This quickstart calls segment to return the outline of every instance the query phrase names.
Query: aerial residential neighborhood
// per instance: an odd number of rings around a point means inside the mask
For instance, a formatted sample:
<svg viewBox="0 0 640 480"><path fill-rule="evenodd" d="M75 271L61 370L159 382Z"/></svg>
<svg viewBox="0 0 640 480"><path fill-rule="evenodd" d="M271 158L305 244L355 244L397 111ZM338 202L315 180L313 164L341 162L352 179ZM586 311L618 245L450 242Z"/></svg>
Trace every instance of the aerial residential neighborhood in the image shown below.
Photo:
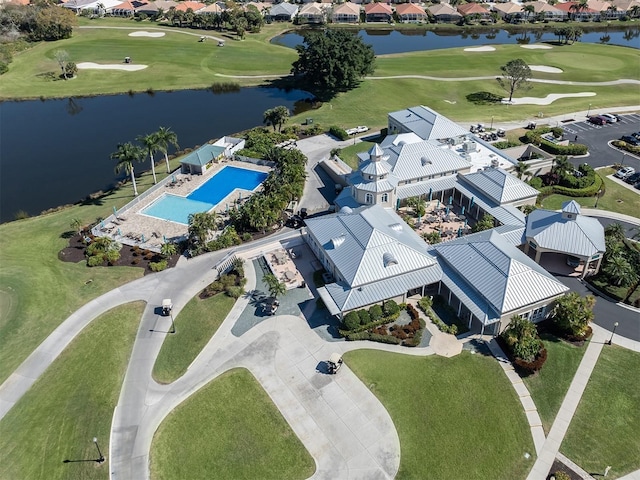
<svg viewBox="0 0 640 480"><path fill-rule="evenodd" d="M0 478L15 479L476 479L569 480L605 478L640 480L640 395L635 378L640 370L640 127L637 2L453 2L449 3L315 2L68 1L56 4L13 1L0 4L0 383Z"/></svg>

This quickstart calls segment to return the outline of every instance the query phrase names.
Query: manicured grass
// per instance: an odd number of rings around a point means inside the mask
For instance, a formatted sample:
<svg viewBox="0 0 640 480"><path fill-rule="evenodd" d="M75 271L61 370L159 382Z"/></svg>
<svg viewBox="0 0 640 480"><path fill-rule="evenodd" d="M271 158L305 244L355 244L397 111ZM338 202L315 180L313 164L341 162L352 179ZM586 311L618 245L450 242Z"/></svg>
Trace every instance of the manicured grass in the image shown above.
<svg viewBox="0 0 640 480"><path fill-rule="evenodd" d="M540 415L545 433L548 433L560 407L585 351L586 347L577 347L565 342L550 334L542 334L542 338L548 353L547 359L541 371L534 375L524 378L524 382L529 390Z"/></svg>
<svg viewBox="0 0 640 480"><path fill-rule="evenodd" d="M419 358L384 352L359 350L345 354L345 362L376 395L391 415L400 439L401 449L401 462L398 479L500 479L525 478L535 459L535 449L522 407L506 377L493 358L467 352L450 359L435 357ZM524 456L526 451L532 456L528 460Z"/></svg>
<svg viewBox="0 0 640 480"><path fill-rule="evenodd" d="M362 141L364 142L357 143L341 149L341 151L339 155L342 160L355 170L358 168L358 161L357 153L364 152L368 151L374 144L374 142Z"/></svg>
<svg viewBox="0 0 640 480"><path fill-rule="evenodd" d="M604 181L605 187L605 193L598 201L598 209L620 213L636 217L638 216L638 205L640 201L640 194L633 190L624 187L605 177L615 172L612 168L597 169ZM595 205L595 197L582 197L576 198L563 195L553 194L543 200L543 208L554 210L559 210L563 202L570 200L574 200L584 207L593 209Z"/></svg>
<svg viewBox="0 0 640 480"><path fill-rule="evenodd" d="M52 213L0 225L0 312L9 312L0 316L0 335L2 347L0 351L0 382L4 381L15 368L67 317L87 302L117 287L142 276L142 268L114 267L101 267L87 268L85 262L74 264L60 261L57 256L59 251L68 245L67 236L73 233L70 226L72 219L77 218L85 225L111 214L112 206L121 207L133 198L132 186L128 182L123 188L89 204L77 205ZM145 173L137 181L141 193L152 184L151 173ZM158 178L167 176L158 169ZM177 166L178 160L173 160L173 167Z"/></svg>
<svg viewBox="0 0 640 480"><path fill-rule="evenodd" d="M188 367L217 330L235 303L233 298L222 293L204 300L196 296L188 303L175 319L176 333L167 335L154 365L153 376L155 380L161 383L171 383L185 373ZM170 322L168 318L165 325L170 329Z"/></svg>
<svg viewBox="0 0 640 480"><path fill-rule="evenodd" d="M640 354L615 346L605 346L599 358L561 447L560 451L588 472L602 472L606 466L612 466L607 478L617 478L640 468L640 436L638 432L640 424L640 390L637 383L637 374L640 370Z"/></svg>
<svg viewBox="0 0 640 480"><path fill-rule="evenodd" d="M235 369L224 374L213 381L176 408L161 424L154 437L151 449L151 478L155 480L220 478L225 479L304 479L313 474L315 467L313 460L259 384L247 369Z"/></svg>
<svg viewBox="0 0 640 480"><path fill-rule="evenodd" d="M83 460L100 458L92 439L96 436L103 455L108 457L110 429L113 411L116 405L144 305L141 301L113 309L95 320L79 335L5 417L0 424L0 445L3 460L0 464L0 478L9 479L53 480L58 479L109 479L109 463L83 462L63 463L63 460Z"/></svg>

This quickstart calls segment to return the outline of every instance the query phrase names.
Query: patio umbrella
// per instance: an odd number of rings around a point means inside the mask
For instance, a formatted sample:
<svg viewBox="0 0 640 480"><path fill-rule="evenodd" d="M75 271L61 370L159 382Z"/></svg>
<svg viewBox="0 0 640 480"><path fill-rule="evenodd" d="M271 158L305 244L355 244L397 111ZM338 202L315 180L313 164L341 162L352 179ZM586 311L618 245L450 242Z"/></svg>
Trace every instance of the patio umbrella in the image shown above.
<svg viewBox="0 0 640 480"><path fill-rule="evenodd" d="M166 237L164 234L163 236L163 241L166 245L167 241Z"/></svg>
<svg viewBox="0 0 640 480"><path fill-rule="evenodd" d="M463 216L465 212L465 206L462 206L461 213Z"/></svg>
<svg viewBox="0 0 640 480"><path fill-rule="evenodd" d="M453 196L450 196L449 199L449 205L452 205L453 203Z"/></svg>
<svg viewBox="0 0 640 480"><path fill-rule="evenodd" d="M141 242L144 243L145 243L145 239L144 234L141 234Z"/></svg>
<svg viewBox="0 0 640 480"><path fill-rule="evenodd" d="M462 235L462 229L460 226L457 233L458 238L459 237L463 236Z"/></svg>
<svg viewBox="0 0 640 480"><path fill-rule="evenodd" d="M104 228L104 221L101 221L100 223L100 227L103 228Z"/></svg>
<svg viewBox="0 0 640 480"><path fill-rule="evenodd" d="M242 192L239 192L238 202L239 201L243 200L242 199Z"/></svg>
<svg viewBox="0 0 640 480"><path fill-rule="evenodd" d="M464 224L465 227L467 227L468 221L469 220L465 219Z"/></svg>
<svg viewBox="0 0 640 480"><path fill-rule="evenodd" d="M440 205L440 200L438 200L437 203L437 207L435 208L439 209Z"/></svg>
<svg viewBox="0 0 640 480"><path fill-rule="evenodd" d="M429 193L429 201L433 200L432 199L432 188L430 188Z"/></svg>
<svg viewBox="0 0 640 480"><path fill-rule="evenodd" d="M172 180L175 184L177 181L177 180L175 175L176 174L172 175Z"/></svg>
<svg viewBox="0 0 640 480"><path fill-rule="evenodd" d="M122 236L121 230L119 227L117 231L119 236Z"/></svg>
<svg viewBox="0 0 640 480"><path fill-rule="evenodd" d="M116 215L117 215L117 210L115 206L113 206L113 214Z"/></svg>
<svg viewBox="0 0 640 480"><path fill-rule="evenodd" d="M228 212L229 210L229 206L227 202L226 205L225 212Z"/></svg>
<svg viewBox="0 0 640 480"><path fill-rule="evenodd" d="M447 206L446 209L446 215L449 215L449 206Z"/></svg>
<svg viewBox="0 0 640 480"><path fill-rule="evenodd" d="M469 208L471 208L473 206L474 202L474 197L472 197L470 201Z"/></svg>

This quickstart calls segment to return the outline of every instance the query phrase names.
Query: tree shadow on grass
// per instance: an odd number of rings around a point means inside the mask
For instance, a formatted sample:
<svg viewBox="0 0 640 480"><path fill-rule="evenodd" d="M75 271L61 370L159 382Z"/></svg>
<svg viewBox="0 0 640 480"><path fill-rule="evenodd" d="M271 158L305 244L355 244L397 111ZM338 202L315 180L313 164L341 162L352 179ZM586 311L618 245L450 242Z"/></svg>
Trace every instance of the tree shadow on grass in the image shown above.
<svg viewBox="0 0 640 480"><path fill-rule="evenodd" d="M484 91L467 94L466 98L468 101L477 105L481 105L500 104L503 97L490 92Z"/></svg>

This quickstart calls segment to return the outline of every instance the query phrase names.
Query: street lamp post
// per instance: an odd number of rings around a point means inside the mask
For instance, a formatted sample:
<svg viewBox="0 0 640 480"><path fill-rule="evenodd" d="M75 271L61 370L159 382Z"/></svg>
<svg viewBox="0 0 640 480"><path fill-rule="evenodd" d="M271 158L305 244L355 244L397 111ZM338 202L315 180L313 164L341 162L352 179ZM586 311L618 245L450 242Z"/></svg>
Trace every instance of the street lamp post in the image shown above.
<svg viewBox="0 0 640 480"><path fill-rule="evenodd" d="M172 328L170 333L175 334L176 332L175 325L172 312L170 312L170 315Z"/></svg>
<svg viewBox="0 0 640 480"><path fill-rule="evenodd" d="M102 463L106 460L105 459L100 449L98 444L97 437L93 437L93 441L97 449L99 454L99 458L95 461L98 463Z"/></svg>
<svg viewBox="0 0 640 480"><path fill-rule="evenodd" d="M588 108L587 115L585 116L589 117L590 110L592 106L592 104L590 103Z"/></svg>
<svg viewBox="0 0 640 480"><path fill-rule="evenodd" d="M615 333L617 326L618 328L619 323L615 321L614 326L610 339L607 341L607 345L611 345L612 344L612 340Z"/></svg>
<svg viewBox="0 0 640 480"><path fill-rule="evenodd" d="M596 194L596 199L595 203L594 208L597 208L598 204L598 201L600 197L602 191L600 188Z"/></svg>
<svg viewBox="0 0 640 480"><path fill-rule="evenodd" d="M493 129L494 116L492 116L491 119L491 123L490 130L494 130Z"/></svg>

